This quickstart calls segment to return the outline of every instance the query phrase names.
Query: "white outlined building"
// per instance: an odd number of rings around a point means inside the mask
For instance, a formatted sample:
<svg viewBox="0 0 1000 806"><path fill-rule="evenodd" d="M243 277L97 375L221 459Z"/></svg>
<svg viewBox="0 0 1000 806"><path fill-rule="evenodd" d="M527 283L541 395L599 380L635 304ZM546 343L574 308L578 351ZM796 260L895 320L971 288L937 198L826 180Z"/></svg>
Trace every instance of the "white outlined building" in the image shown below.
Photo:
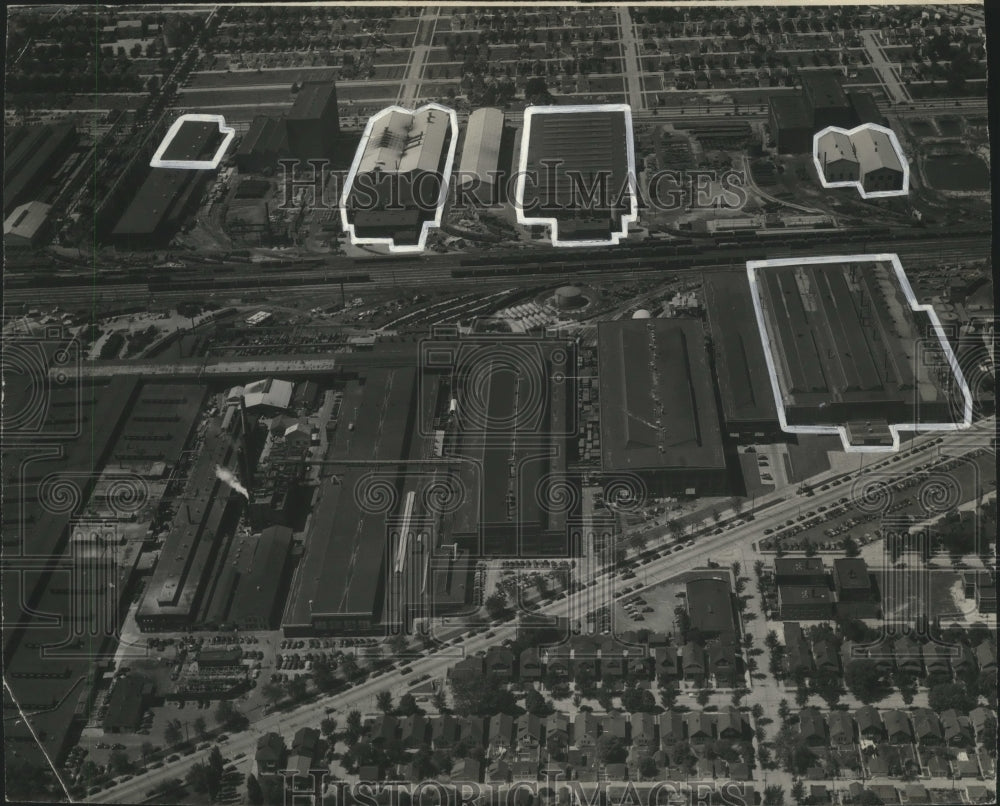
<svg viewBox="0 0 1000 806"><path fill-rule="evenodd" d="M813 160L821 183L825 188L856 187L863 198L868 199L908 195L910 168L900 143L892 129L873 123L865 123L850 130L831 126L816 133L813 140Z"/></svg>
<svg viewBox="0 0 1000 806"><path fill-rule="evenodd" d="M424 251L429 229L440 226L458 141L458 119L454 110L436 103L430 103L413 110L397 106L387 107L369 119L347 176L340 202L342 225L354 245L385 245L392 253L418 253Z"/></svg>
<svg viewBox="0 0 1000 806"><path fill-rule="evenodd" d="M552 246L562 247L614 245L627 236L629 225L638 219L638 199L631 108L628 104L597 104L593 105L536 106L525 109L514 201L518 223L525 225L549 225Z"/></svg>
<svg viewBox="0 0 1000 806"><path fill-rule="evenodd" d="M838 434L846 452L874 452L899 451L900 432L957 431L972 426L972 395L933 306L918 303L897 255L889 254L828 256L750 261L746 263L751 294L781 428L789 434ZM857 444L851 426L865 417L841 416L856 405L869 412L869 425L875 419L870 412L884 406L886 411L904 411L909 415L885 423L891 435L891 444ZM951 420L913 420L924 410L953 412L944 389L933 381L934 367L924 359L930 355L942 356L961 397L961 415ZM904 321L915 320L914 313L927 318L926 339L914 323L912 335L900 333ZM892 272L865 271L864 264L891 265ZM815 266L841 267L842 271L816 273ZM888 304L880 307L872 297L883 292Z"/></svg>
<svg viewBox="0 0 1000 806"><path fill-rule="evenodd" d="M189 170L214 170L218 167L235 135L235 129L226 125L224 116L211 114L184 114L174 121L163 140L150 161L150 167ZM203 149L209 139L214 139L215 130L204 124L215 124L222 139L209 159L201 159Z"/></svg>

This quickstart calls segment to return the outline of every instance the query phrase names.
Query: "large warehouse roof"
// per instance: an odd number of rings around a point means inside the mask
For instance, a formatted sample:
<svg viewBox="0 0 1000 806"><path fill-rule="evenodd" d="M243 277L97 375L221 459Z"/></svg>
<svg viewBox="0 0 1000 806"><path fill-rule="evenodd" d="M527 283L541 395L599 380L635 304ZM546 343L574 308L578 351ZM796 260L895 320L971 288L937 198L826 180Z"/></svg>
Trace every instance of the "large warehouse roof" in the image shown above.
<svg viewBox="0 0 1000 806"><path fill-rule="evenodd" d="M851 138L856 155L861 165L861 170L864 175L881 168L886 168L900 172L903 170L898 154L889 136L881 131L866 127L854 133Z"/></svg>
<svg viewBox="0 0 1000 806"><path fill-rule="evenodd" d="M749 282L745 271L707 273L704 279L704 292L707 316L712 335L716 370L723 412L727 421L760 421L777 422L777 412L773 390L769 381L766 361L750 293Z"/></svg>
<svg viewBox="0 0 1000 806"><path fill-rule="evenodd" d="M162 155L160 159L171 160L210 160L218 149L223 137L217 122L193 121L187 120L181 126Z"/></svg>
<svg viewBox="0 0 1000 806"><path fill-rule="evenodd" d="M499 154L504 122L504 114L501 110L490 107L483 107L472 112L468 120L460 167L460 174L464 183L470 182L472 176L478 177L481 182L492 182L496 179L492 174L496 173L499 163Z"/></svg>
<svg viewBox="0 0 1000 806"><path fill-rule="evenodd" d="M331 104L336 107L337 100L335 83L331 81L315 81L304 83L297 94L295 101L287 116L288 120L320 120L327 114Z"/></svg>
<svg viewBox="0 0 1000 806"><path fill-rule="evenodd" d="M67 151L76 140L76 128L71 124L28 126L19 127L5 135L4 212L9 212L11 207L25 200L26 196L39 190L39 186L45 178L52 175L60 166L59 153Z"/></svg>
<svg viewBox="0 0 1000 806"><path fill-rule="evenodd" d="M600 380L602 465L605 471L683 468L718 469L726 466L702 326L699 321L678 319L605 321L598 326L598 344Z"/></svg>

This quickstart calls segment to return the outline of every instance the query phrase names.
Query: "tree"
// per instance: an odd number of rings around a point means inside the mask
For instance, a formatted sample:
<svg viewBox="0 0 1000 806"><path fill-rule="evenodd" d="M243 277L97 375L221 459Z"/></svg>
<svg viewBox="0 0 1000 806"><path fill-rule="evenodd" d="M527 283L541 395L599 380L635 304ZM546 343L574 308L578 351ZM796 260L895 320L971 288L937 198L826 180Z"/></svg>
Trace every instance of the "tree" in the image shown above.
<svg viewBox="0 0 1000 806"><path fill-rule="evenodd" d="M207 726L205 720L202 716L198 716L195 720L193 724L194 729L200 737L204 737L207 730Z"/></svg>
<svg viewBox="0 0 1000 806"><path fill-rule="evenodd" d="M144 767L147 763L147 759L155 753L156 749L154 745L148 741L142 743L140 750Z"/></svg>
<svg viewBox="0 0 1000 806"><path fill-rule="evenodd" d="M896 670L892 678L894 684L899 691L903 699L905 705L909 705L913 703L916 694L918 690L917 677L911 672L900 670Z"/></svg>
<svg viewBox="0 0 1000 806"><path fill-rule="evenodd" d="M350 745L356 743L362 734L362 717L360 711L352 710L348 715L347 719L345 740Z"/></svg>
<svg viewBox="0 0 1000 806"><path fill-rule="evenodd" d="M763 799L763 806L783 806L784 802L784 789L780 786L776 785L772 785L764 788Z"/></svg>
<svg viewBox="0 0 1000 806"><path fill-rule="evenodd" d="M775 630L769 630L765 638L765 644L768 649L772 650L779 646L779 640L777 634Z"/></svg>
<svg viewBox="0 0 1000 806"><path fill-rule="evenodd" d="M378 709L383 713L388 714L392 709L393 705L391 692L384 690L376 694L376 704Z"/></svg>
<svg viewBox="0 0 1000 806"><path fill-rule="evenodd" d="M435 690L431 698L432 705L440 712L445 710L447 707L447 696L443 687Z"/></svg>
<svg viewBox="0 0 1000 806"><path fill-rule="evenodd" d="M278 682L268 682L261 688L261 692L266 700L273 704L275 704L283 698L285 692L283 687Z"/></svg>
<svg viewBox="0 0 1000 806"><path fill-rule="evenodd" d="M928 704L931 709L939 714L946 710L953 709L961 713L967 714L976 707L976 698L965 685L958 683L943 683L930 687L928 694Z"/></svg>
<svg viewBox="0 0 1000 806"><path fill-rule="evenodd" d="M848 536L843 543L843 547L845 552L845 556L850 558L860 556L860 548L857 542L852 537Z"/></svg>
<svg viewBox="0 0 1000 806"><path fill-rule="evenodd" d="M127 754L122 749L115 749L109 754L108 767L115 775L123 774L131 771L133 766Z"/></svg>
<svg viewBox="0 0 1000 806"><path fill-rule="evenodd" d="M787 723L790 712L790 707L787 699L782 698L780 702L779 701L778 712L779 717L782 723Z"/></svg>
<svg viewBox="0 0 1000 806"><path fill-rule="evenodd" d="M885 698L889 692L882 675L875 661L870 659L856 659L847 664L844 671L844 678L847 688L859 699L867 705Z"/></svg>
<svg viewBox="0 0 1000 806"><path fill-rule="evenodd" d="M330 717L325 717L321 723L321 730L324 736L329 737L333 737L337 730L338 722L336 718Z"/></svg>
<svg viewBox="0 0 1000 806"><path fill-rule="evenodd" d="M655 778L659 772L659 768L655 760L650 756L644 756L640 758L639 765L639 773L645 778Z"/></svg>
<svg viewBox="0 0 1000 806"><path fill-rule="evenodd" d="M246 717L231 701L222 700L216 710L216 719L220 725L229 730L238 730L243 728L250 722Z"/></svg>
<svg viewBox="0 0 1000 806"><path fill-rule="evenodd" d="M711 690L706 687L701 687L698 692L696 700L700 706L705 707L709 702L711 695Z"/></svg>
<svg viewBox="0 0 1000 806"><path fill-rule="evenodd" d="M608 734L600 737L597 744L597 755L601 762L605 764L620 763L625 763L628 753L628 749L623 739L619 737Z"/></svg>
<svg viewBox="0 0 1000 806"><path fill-rule="evenodd" d="M532 714L541 717L546 716L552 713L553 709L551 702L547 701L543 695L535 689L531 689L527 693L525 701L525 709Z"/></svg>
<svg viewBox="0 0 1000 806"><path fill-rule="evenodd" d="M253 806L261 806L264 802L264 793L256 777L251 772L247 779L247 794L249 803Z"/></svg>
<svg viewBox="0 0 1000 806"><path fill-rule="evenodd" d="M395 712L397 716L405 717L423 713L423 710L419 707L413 694L409 692L402 694Z"/></svg>
<svg viewBox="0 0 1000 806"><path fill-rule="evenodd" d="M494 620L502 618L507 614L507 602L505 597L499 593L494 593L485 599L484 605L490 618Z"/></svg>
<svg viewBox="0 0 1000 806"><path fill-rule="evenodd" d="M164 738L168 745L178 745L183 739L183 731L180 721L175 719L168 722L164 730Z"/></svg>
<svg viewBox="0 0 1000 806"><path fill-rule="evenodd" d="M792 796L798 804L803 804L806 798L806 792L804 783L800 780L796 780L792 787L791 792Z"/></svg>
<svg viewBox="0 0 1000 806"><path fill-rule="evenodd" d="M407 647L407 641L406 636L401 633L395 633L389 637L388 643L393 655L399 656L403 654Z"/></svg>
<svg viewBox="0 0 1000 806"><path fill-rule="evenodd" d="M305 699L307 692L307 683L305 677L301 676L294 676L286 683L286 690L293 701L297 702Z"/></svg>

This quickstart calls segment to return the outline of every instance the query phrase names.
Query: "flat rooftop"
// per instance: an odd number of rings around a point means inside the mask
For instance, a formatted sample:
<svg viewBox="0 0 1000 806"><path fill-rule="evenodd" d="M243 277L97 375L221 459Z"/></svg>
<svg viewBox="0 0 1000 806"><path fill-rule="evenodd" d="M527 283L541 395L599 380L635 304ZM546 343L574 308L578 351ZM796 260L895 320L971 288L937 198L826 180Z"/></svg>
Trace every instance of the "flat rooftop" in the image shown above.
<svg viewBox="0 0 1000 806"><path fill-rule="evenodd" d="M647 319L601 322L598 328L598 347L600 382L602 463L604 470L724 469L726 465L713 385L701 321L680 319Z"/></svg>
<svg viewBox="0 0 1000 806"><path fill-rule="evenodd" d="M160 157L166 160L177 160L204 161L211 160L221 144L224 137L223 133L219 131L219 124L215 122L195 121L188 120L183 123L169 143L168 147Z"/></svg>
<svg viewBox="0 0 1000 806"><path fill-rule="evenodd" d="M755 421L778 422L777 410L772 387L769 380L766 361L746 271L706 273L703 278L704 296L708 322L711 331L716 370L723 412L727 421Z"/></svg>

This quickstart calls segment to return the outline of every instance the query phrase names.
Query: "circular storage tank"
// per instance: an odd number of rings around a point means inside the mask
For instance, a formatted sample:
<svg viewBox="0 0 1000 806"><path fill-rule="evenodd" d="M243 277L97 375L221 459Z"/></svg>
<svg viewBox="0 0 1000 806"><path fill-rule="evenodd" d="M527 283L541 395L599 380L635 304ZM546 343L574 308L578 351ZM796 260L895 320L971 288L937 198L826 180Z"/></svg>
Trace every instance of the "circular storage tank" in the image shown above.
<svg viewBox="0 0 1000 806"><path fill-rule="evenodd" d="M652 318L650 311L645 309L640 309L635 311L632 317L634 319L648 319Z"/></svg>
<svg viewBox="0 0 1000 806"><path fill-rule="evenodd" d="M574 286L563 286L556 290L554 296L556 307L561 308L575 308L580 307L586 303L586 299L581 288Z"/></svg>

